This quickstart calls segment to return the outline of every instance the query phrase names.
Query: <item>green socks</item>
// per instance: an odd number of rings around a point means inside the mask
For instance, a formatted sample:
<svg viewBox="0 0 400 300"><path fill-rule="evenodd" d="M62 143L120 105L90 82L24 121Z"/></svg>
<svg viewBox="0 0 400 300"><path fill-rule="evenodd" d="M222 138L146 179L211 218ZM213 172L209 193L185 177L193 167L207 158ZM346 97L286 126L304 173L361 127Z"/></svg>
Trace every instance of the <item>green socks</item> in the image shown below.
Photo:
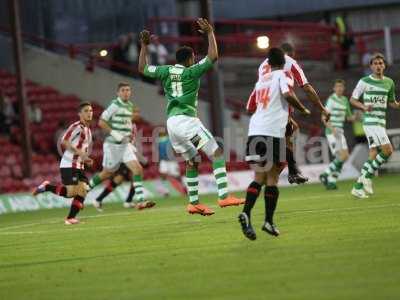
<svg viewBox="0 0 400 300"><path fill-rule="evenodd" d="M362 175L366 178L372 178L374 175L375 171L377 171L381 166L381 165L387 161L389 157L384 154L381 151L376 157L374 160L368 160L365 162L361 171Z"/></svg>
<svg viewBox="0 0 400 300"><path fill-rule="evenodd" d="M188 191L189 198L189 202L192 204L198 204L199 200L198 195L198 186L199 182L198 177L198 170L186 169L186 180Z"/></svg>
<svg viewBox="0 0 400 300"><path fill-rule="evenodd" d="M92 188L96 186L102 182L102 181L99 175L97 174L96 174L90 179L89 184L90 188Z"/></svg>
<svg viewBox="0 0 400 300"><path fill-rule="evenodd" d="M327 175L328 175L328 182L336 183L337 179L342 171L343 165L344 162L336 158L329 164L327 169L323 172Z"/></svg>
<svg viewBox="0 0 400 300"><path fill-rule="evenodd" d="M225 160L221 158L213 161L213 172L216 180L218 191L218 195L219 199L223 200L223 199L227 198L228 194L228 190L227 185L228 184L227 179L227 173L225 165Z"/></svg>
<svg viewBox="0 0 400 300"><path fill-rule="evenodd" d="M143 180L141 175L134 175L133 178L133 186L134 186L137 199L138 202L140 202L144 201L144 195Z"/></svg>

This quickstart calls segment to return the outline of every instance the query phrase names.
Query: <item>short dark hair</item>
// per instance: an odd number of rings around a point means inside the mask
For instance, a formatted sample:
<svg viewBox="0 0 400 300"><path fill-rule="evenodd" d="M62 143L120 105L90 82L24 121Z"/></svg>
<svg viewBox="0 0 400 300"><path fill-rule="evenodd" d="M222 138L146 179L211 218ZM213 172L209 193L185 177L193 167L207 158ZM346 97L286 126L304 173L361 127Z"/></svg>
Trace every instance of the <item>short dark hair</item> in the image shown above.
<svg viewBox="0 0 400 300"><path fill-rule="evenodd" d="M334 82L334 84L341 84L345 85L345 81L342 79L336 79Z"/></svg>
<svg viewBox="0 0 400 300"><path fill-rule="evenodd" d="M269 65L272 67L283 67L285 63L285 59L283 50L280 48L276 48L271 48L270 49L267 56Z"/></svg>
<svg viewBox="0 0 400 300"><path fill-rule="evenodd" d="M125 87L130 87L130 84L126 82L120 82L118 85L117 89L119 92L120 88Z"/></svg>
<svg viewBox="0 0 400 300"><path fill-rule="evenodd" d="M183 47L178 48L176 52L176 59L177 63L183 63L185 62L192 57L194 52L192 48L188 46L181 46Z"/></svg>
<svg viewBox="0 0 400 300"><path fill-rule="evenodd" d="M83 102L79 104L78 108L78 112L81 112L82 111L84 107L88 106L92 106L90 102Z"/></svg>
<svg viewBox="0 0 400 300"><path fill-rule="evenodd" d="M385 57L382 53L376 52L378 53L374 53L371 58L370 61L370 65L372 65L373 61L377 59L381 59L383 60L385 65L386 65L386 62Z"/></svg>
<svg viewBox="0 0 400 300"><path fill-rule="evenodd" d="M294 48L290 43L286 42L282 44L281 44L280 48L287 54L289 55L293 55L294 51Z"/></svg>

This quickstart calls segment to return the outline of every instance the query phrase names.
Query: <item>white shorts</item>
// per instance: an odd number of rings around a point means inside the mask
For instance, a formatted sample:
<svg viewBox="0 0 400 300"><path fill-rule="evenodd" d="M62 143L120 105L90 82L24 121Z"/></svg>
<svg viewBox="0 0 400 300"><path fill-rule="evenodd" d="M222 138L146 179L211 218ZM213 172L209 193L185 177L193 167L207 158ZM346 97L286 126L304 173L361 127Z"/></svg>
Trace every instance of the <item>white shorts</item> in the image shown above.
<svg viewBox="0 0 400 300"><path fill-rule="evenodd" d="M167 127L170 141L174 150L183 156L185 160L190 160L198 154L198 150L202 150L210 158L218 148L218 146L213 136L203 125L199 118L182 115L178 115L168 118L167 123Z"/></svg>
<svg viewBox="0 0 400 300"><path fill-rule="evenodd" d="M176 161L161 160L159 164L159 173L169 175L174 177L178 177L180 176L179 165Z"/></svg>
<svg viewBox="0 0 400 300"><path fill-rule="evenodd" d="M367 139L368 140L369 148L373 148L378 147L381 145L390 144L390 141L386 132L386 128L379 126L363 126L364 131Z"/></svg>
<svg viewBox="0 0 400 300"><path fill-rule="evenodd" d="M103 162L102 164L104 169L110 170L114 170L118 169L121 163L126 163L132 161L137 161L137 157L135 153L136 151L135 147L130 143L120 144L116 144L105 142L103 145Z"/></svg>
<svg viewBox="0 0 400 300"><path fill-rule="evenodd" d="M332 154L332 155L336 155L338 151L343 150L347 150L348 148L346 138L342 129L336 129L336 135L332 134L327 134L326 136L330 150Z"/></svg>

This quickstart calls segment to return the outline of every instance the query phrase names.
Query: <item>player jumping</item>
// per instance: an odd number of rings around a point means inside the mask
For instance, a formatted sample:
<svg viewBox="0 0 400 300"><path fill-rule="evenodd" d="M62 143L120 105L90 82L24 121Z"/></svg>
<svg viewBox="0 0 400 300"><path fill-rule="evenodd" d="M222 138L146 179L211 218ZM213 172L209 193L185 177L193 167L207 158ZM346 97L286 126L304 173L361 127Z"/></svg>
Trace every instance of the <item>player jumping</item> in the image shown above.
<svg viewBox="0 0 400 300"><path fill-rule="evenodd" d="M94 162L89 156L89 152L92 142L92 135L89 127L92 120L93 110L90 103L85 102L79 105L78 113L80 120L70 125L61 140L61 146L65 149L60 164L60 169L62 184L54 185L50 184L50 182L46 180L33 191L33 195L37 195L44 192L51 192L57 195L68 198L73 198L69 213L65 220L65 225L71 225L78 224L79 220L75 217L83 207L88 188L88 181L84 173L84 169L85 165L91 166Z"/></svg>
<svg viewBox="0 0 400 300"><path fill-rule="evenodd" d="M147 64L147 46L150 42L150 33L145 30L141 32L141 49L139 59L139 72L148 77L161 80L168 101L167 110L168 117L167 128L172 146L176 152L183 156L186 161L186 173L189 197L190 202L187 207L187 211L192 214L211 215L215 212L199 202L198 191L198 164L196 160L199 150L203 151L206 155L212 159L213 172L216 179L218 190L218 206L223 207L242 204L244 201L228 195L227 173L222 151L217 144L213 136L204 126L197 116L198 93L200 85L200 77L213 67L213 63L218 59L218 51L213 28L206 20L200 18L197 22L201 32L208 35L208 53L206 57L196 64L193 49L186 46L179 48L176 52L177 65L153 66Z"/></svg>
<svg viewBox="0 0 400 300"><path fill-rule="evenodd" d="M361 171L361 175L357 180L353 187L351 194L359 198L369 198L368 194L373 194L372 181L374 174L389 158L393 152L393 148L387 135L386 130L386 112L388 103L393 108L400 109L400 102L395 100L395 86L392 79L384 76L384 71L386 67L386 62L384 56L379 53L375 53L370 60L371 75L361 78L353 92L350 102L353 106L364 111L363 122L363 126L369 145L369 158L364 164ZM362 96L363 103L360 101Z"/></svg>
<svg viewBox="0 0 400 300"><path fill-rule="evenodd" d="M308 115L310 113L291 91L290 76L284 72L283 68L285 63L285 59L284 52L279 48L271 48L268 53L268 60L270 68L268 74L265 73L263 82L257 82L255 88L256 100L256 110L250 119L246 152L246 159L255 171L255 177L253 182L251 182L247 189L246 200L243 211L239 216L239 221L241 225L243 233L249 240L256 240L256 234L251 224L250 218L252 209L261 191L263 185L265 185L264 195L265 203L265 222L261 229L274 236L278 236L279 232L274 223L273 218L279 195L279 190L277 186L280 174L282 170L285 159L285 149L286 147L285 134L289 116L289 104L304 114Z"/></svg>
<svg viewBox="0 0 400 300"><path fill-rule="evenodd" d="M130 99L132 91L129 83L119 83L117 90L117 98L111 101L110 105L102 114L99 121L99 127L108 134L103 145L103 170L91 178L89 184L92 189L106 179L110 178L118 169L121 163L124 163L128 169L133 173L133 183L138 201L137 207L150 208L156 204L151 201L145 201L144 196L142 180L143 176L143 169L137 157L135 148L132 142L132 134L133 124L132 120L133 110L133 105ZM101 211L102 202L94 201L93 204L97 209Z"/></svg>
<svg viewBox="0 0 400 300"><path fill-rule="evenodd" d="M325 171L320 176L320 180L325 186L329 190L337 189L336 181L340 174L344 163L349 158L349 153L346 138L344 134L344 123L346 120L351 121L355 120L351 110L348 98L344 96L345 86L344 80L338 79L335 80L333 88L334 92L328 99L325 106L327 110L331 113L331 117L329 121L322 117L322 121L326 127L325 132L329 147L332 154L335 158L329 165Z"/></svg>
<svg viewBox="0 0 400 300"><path fill-rule="evenodd" d="M294 48L288 43L283 43L281 47L285 54L285 63L283 68L284 72L289 75L293 81L306 93L307 97L321 112L326 119L329 119L329 112L324 107L320 100L318 95L312 85L308 81L302 69L294 58L295 54ZM294 150L293 141L293 135L298 130L299 126L292 117L289 117L289 121L287 125L286 136L286 153L288 168L288 180L290 184L295 183L299 184L304 183L309 180L302 175L296 163L293 151ZM268 74L272 71L267 57L261 64L258 69L258 83L262 82L268 78ZM256 90L254 89L249 98L247 105L247 110L252 113L256 110Z"/></svg>

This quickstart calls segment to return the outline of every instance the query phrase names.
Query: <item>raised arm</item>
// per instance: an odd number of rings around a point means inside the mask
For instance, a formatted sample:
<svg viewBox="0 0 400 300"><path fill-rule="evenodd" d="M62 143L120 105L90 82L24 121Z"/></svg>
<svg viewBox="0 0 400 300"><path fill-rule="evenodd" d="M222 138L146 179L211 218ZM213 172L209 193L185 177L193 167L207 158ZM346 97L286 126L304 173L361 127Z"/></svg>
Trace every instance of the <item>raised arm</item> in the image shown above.
<svg viewBox="0 0 400 300"><path fill-rule="evenodd" d="M208 38L208 51L207 55L210 60L214 62L218 59L218 49L216 40L213 27L209 24L207 20L202 18L197 19L197 23L200 29L199 32L207 34Z"/></svg>
<svg viewBox="0 0 400 300"><path fill-rule="evenodd" d="M144 30L139 34L141 46L139 57L138 70L142 75L144 72L144 70L147 63L148 65L147 59L148 55L147 54L148 49L147 49L150 42L150 38L151 36L149 31L145 30Z"/></svg>
<svg viewBox="0 0 400 300"><path fill-rule="evenodd" d="M284 97L289 104L298 110L303 114L306 115L310 115L310 111L302 104L295 94L290 92L287 92L283 94Z"/></svg>
<svg viewBox="0 0 400 300"><path fill-rule="evenodd" d="M309 100L311 102L319 109L324 119L329 121L330 115L329 111L325 108L320 99L317 93L313 87L310 83L308 83L303 86L303 90L307 96L307 97Z"/></svg>

